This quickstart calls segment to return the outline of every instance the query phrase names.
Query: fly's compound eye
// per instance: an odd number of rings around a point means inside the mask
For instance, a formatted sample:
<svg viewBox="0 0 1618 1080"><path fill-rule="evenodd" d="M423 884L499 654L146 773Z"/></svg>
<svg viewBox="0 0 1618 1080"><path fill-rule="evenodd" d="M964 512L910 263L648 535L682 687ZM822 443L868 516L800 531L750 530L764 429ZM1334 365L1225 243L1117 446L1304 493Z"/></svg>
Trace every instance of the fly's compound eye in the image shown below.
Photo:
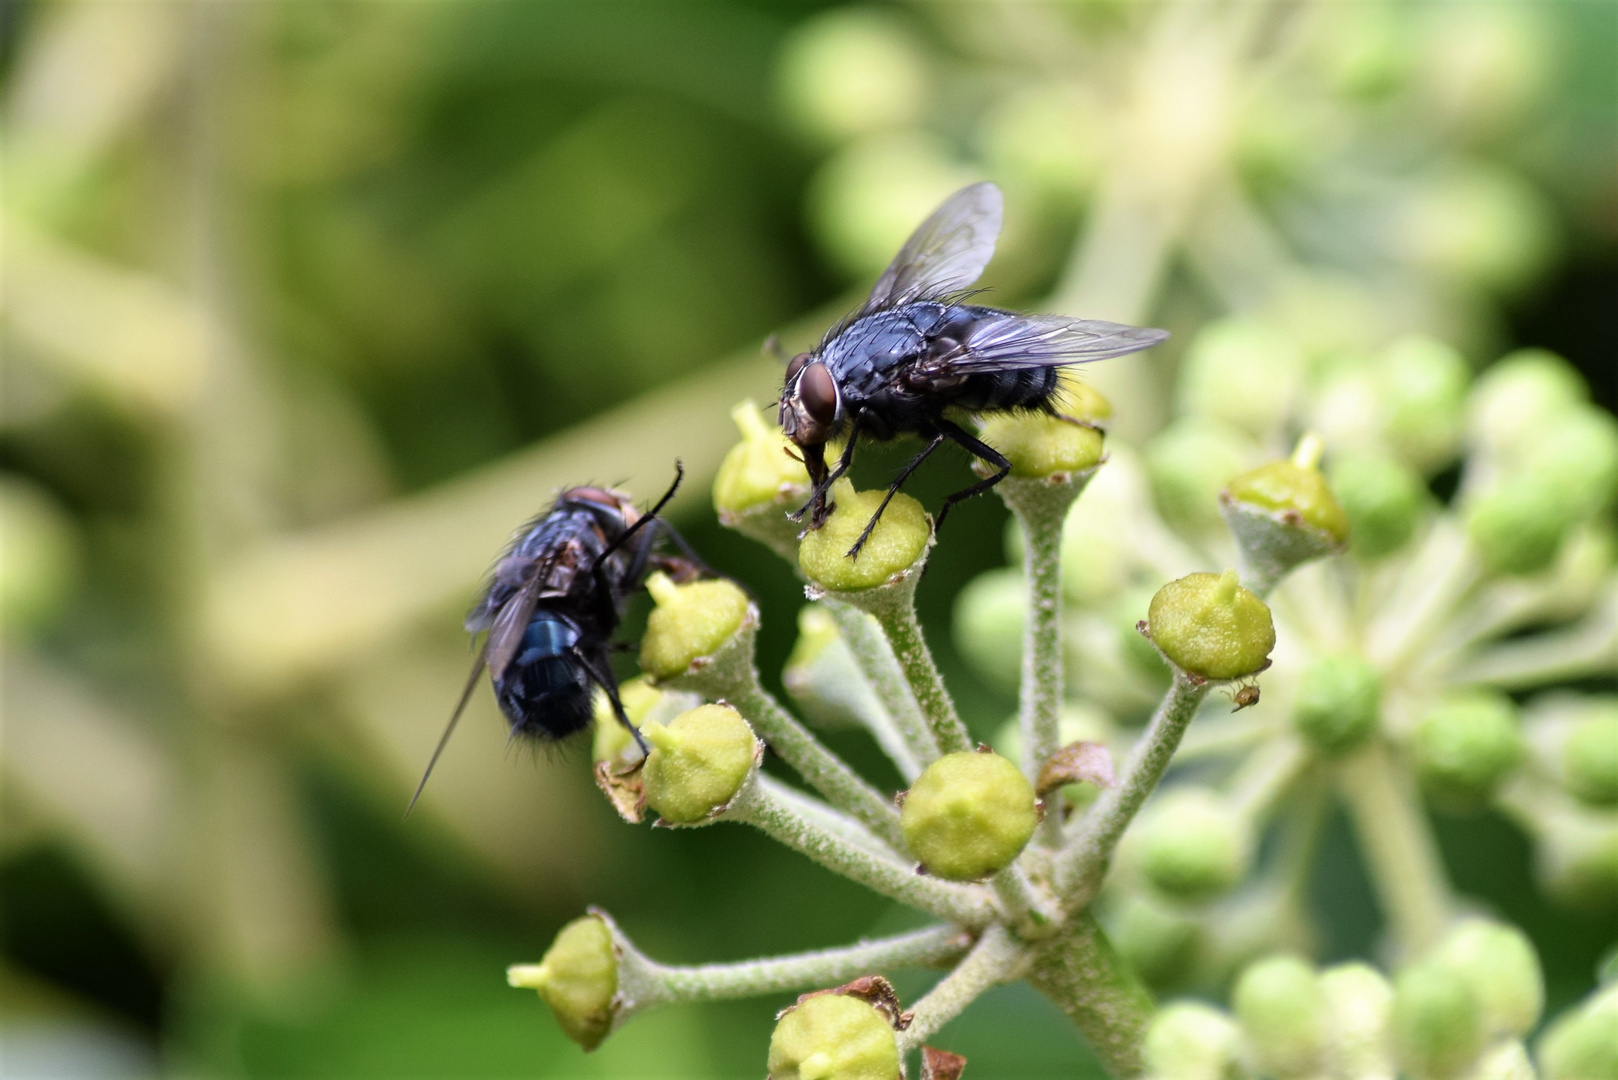
<svg viewBox="0 0 1618 1080"><path fill-rule="evenodd" d="M804 368L798 383L798 395L806 412L818 424L824 427L832 425L836 417L838 399L835 381L825 364L816 362Z"/></svg>
<svg viewBox="0 0 1618 1080"><path fill-rule="evenodd" d="M796 355L789 363L786 370L785 381L790 384L791 382L811 359L811 353L804 352Z"/></svg>

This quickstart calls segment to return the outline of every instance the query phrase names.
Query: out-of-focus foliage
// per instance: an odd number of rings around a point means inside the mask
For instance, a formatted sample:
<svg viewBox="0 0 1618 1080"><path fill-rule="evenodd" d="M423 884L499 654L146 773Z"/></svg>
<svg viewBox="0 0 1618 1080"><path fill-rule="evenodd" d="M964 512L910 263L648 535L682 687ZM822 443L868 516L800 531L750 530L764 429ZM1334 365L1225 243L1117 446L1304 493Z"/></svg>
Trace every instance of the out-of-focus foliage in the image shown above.
<svg viewBox="0 0 1618 1080"><path fill-rule="evenodd" d="M1601 340L1577 337L1610 293L1614 240L1612 27L1600 4L1416 3L1238 5L1207 34L1202 5L1119 1L836 5L715 0L245 5L18 0L0 7L5 159L0 613L5 633L0 959L7 1061L91 1062L102 1075L170 1068L231 1075L754 1075L766 1020L740 1005L649 1017L585 1059L498 974L512 955L534 954L589 893L671 960L815 947L887 926L887 906L748 836L626 834L594 796L577 756L530 762L506 751L491 703L480 695L415 818L396 820L467 667L456 615L506 534L566 482L625 482L644 496L684 457L699 492L733 439L725 412L747 392L768 401L776 374L756 342L784 323L810 337L835 290L867 280L942 193L986 174L1005 186L1012 217L992 275L997 301L1168 325L1193 344L1182 373L1124 361L1100 371L1124 437L1144 444L1164 518L1196 531L1197 498L1289 440L1303 402L1329 440L1392 445L1416 515L1462 437L1465 366L1520 344L1555 346L1600 378ZM1547 912L1525 883L1523 839L1490 818L1440 830L1458 877L1536 935L1558 1006L1587 981L1591 924ZM958 1028L976 1075L1070 1071L1074 1037L1033 998L990 995ZM998 560L995 509L980 499L933 558L923 608L937 642L954 587ZM1079 523L1093 556L1068 582L1095 611L1128 611L1127 536ZM796 586L740 542L692 520L699 547L785 608ZM1333 956L1365 951L1372 931L1352 916L1365 887L1347 872L1319 882ZM1089 631L1124 672L1100 704L1120 716L1150 699L1150 669L1099 619ZM1560 736L1529 736L1528 758L1557 782L1604 798L1612 779L1581 757L1570 774ZM1418 331L1458 346L1456 358L1395 359L1389 343ZM1398 532L1401 509L1369 499L1346 509ZM969 715L1003 707L997 686L957 690ZM1101 479L1083 507L1140 502ZM1578 727L1547 698L1535 731ZM1493 431L1522 419L1509 406L1487 414ZM790 626L762 642L783 660Z"/></svg>

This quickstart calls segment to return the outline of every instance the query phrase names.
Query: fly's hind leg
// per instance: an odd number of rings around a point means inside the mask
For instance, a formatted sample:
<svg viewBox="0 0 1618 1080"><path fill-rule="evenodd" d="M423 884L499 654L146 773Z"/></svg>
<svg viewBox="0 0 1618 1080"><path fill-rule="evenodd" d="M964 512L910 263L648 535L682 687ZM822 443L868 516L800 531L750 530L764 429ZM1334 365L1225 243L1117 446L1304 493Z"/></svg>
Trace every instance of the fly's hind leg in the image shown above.
<svg viewBox="0 0 1618 1080"><path fill-rule="evenodd" d="M890 486L883 500L848 553L846 557L855 558L869 537L886 508L903 484L921 463L945 441L946 435L938 434L928 443L926 447L905 466Z"/></svg>
<svg viewBox="0 0 1618 1080"><path fill-rule="evenodd" d="M629 719L621 701L616 683L610 672L602 672L581 650L574 648L571 652L575 660L580 664L591 680L605 692L616 720L629 732L640 749L644 759L651 750L641 733Z"/></svg>
<svg viewBox="0 0 1618 1080"><path fill-rule="evenodd" d="M947 497L939 513L935 530L940 530L949 512L957 503L988 491L1004 479L1011 471L1011 462L997 450L973 436L951 421L940 419L935 423L941 433L976 457L995 467L997 471L993 475Z"/></svg>

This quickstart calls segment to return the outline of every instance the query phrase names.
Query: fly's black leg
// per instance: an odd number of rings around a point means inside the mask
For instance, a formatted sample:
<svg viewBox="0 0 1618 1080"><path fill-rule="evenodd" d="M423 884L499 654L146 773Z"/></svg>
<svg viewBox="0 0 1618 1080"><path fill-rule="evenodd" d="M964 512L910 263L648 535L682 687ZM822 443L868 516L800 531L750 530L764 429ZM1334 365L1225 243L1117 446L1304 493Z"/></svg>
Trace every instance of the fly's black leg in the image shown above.
<svg viewBox="0 0 1618 1080"><path fill-rule="evenodd" d="M934 530L940 530L949 511L957 503L987 491L1004 479L1011 471L1011 462L997 450L968 433L953 422L940 418L935 423L941 433L976 457L987 462L998 470L995 474L947 497L942 505Z"/></svg>
<svg viewBox="0 0 1618 1080"><path fill-rule="evenodd" d="M938 434L904 467L890 486L882 502L868 522L856 542L847 553L847 557L855 558L894 496L900 489L902 485L922 462L928 458L945 440L945 434Z"/></svg>
<svg viewBox="0 0 1618 1080"><path fill-rule="evenodd" d="M675 494L683 478L683 464L677 459L675 463L676 474L673 482L650 511L640 517L613 541L608 544L597 558L591 570L592 575L598 574L606 560L619 549L644 526L657 519L658 515Z"/></svg>
<svg viewBox="0 0 1618 1080"><path fill-rule="evenodd" d="M649 755L650 749L640 732L629 720L620 699L616 683L609 672L601 672L595 665L580 649L574 648L571 653L591 679L606 693L615 718L632 736L642 752L643 756Z"/></svg>
<svg viewBox="0 0 1618 1080"><path fill-rule="evenodd" d="M789 519L795 522L801 521L805 513L816 507L816 513L811 519L811 528L817 528L824 523L825 514L824 507L825 498L833 483L844 475L851 466L859 432L858 416L856 416L850 425L844 450L836 466L814 488L807 503L797 511L789 515Z"/></svg>

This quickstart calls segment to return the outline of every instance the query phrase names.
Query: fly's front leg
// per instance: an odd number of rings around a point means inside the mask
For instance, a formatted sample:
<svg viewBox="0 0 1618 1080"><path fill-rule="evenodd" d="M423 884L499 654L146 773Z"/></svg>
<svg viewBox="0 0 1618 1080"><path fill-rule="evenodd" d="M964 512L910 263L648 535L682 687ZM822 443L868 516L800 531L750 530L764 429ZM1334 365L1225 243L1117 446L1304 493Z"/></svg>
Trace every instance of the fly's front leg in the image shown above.
<svg viewBox="0 0 1618 1080"><path fill-rule="evenodd" d="M945 435L939 433L928 443L926 447L905 466L890 486L883 500L852 547L847 553L847 557L852 558L856 557L894 496L897 494L903 484L922 462L945 441Z"/></svg>

